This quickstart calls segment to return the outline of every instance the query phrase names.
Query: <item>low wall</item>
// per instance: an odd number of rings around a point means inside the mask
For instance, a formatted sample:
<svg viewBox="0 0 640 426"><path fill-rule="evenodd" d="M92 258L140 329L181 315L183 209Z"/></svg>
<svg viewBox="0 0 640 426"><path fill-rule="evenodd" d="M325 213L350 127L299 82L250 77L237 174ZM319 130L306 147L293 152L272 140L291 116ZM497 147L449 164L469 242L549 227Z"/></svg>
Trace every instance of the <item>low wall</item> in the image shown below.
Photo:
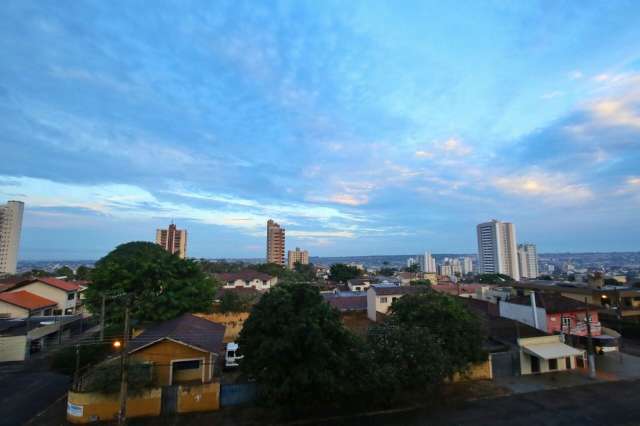
<svg viewBox="0 0 640 426"><path fill-rule="evenodd" d="M182 413L202 411L215 411L219 409L220 405L220 383L215 382L211 383L194 385L180 385L178 391L177 412Z"/></svg>
<svg viewBox="0 0 640 426"><path fill-rule="evenodd" d="M454 375L452 382L454 383L458 382L480 380L492 380L493 378L491 355L489 355L487 361L477 364L472 365L468 371L462 374L458 373Z"/></svg>
<svg viewBox="0 0 640 426"><path fill-rule="evenodd" d="M67 420L71 423L81 424L97 421L107 421L116 419L119 409L119 402L117 394L109 395L94 393L83 393L68 391ZM154 388L140 395L133 397L127 398L127 408L126 413L127 417L158 416L161 412L161 388Z"/></svg>

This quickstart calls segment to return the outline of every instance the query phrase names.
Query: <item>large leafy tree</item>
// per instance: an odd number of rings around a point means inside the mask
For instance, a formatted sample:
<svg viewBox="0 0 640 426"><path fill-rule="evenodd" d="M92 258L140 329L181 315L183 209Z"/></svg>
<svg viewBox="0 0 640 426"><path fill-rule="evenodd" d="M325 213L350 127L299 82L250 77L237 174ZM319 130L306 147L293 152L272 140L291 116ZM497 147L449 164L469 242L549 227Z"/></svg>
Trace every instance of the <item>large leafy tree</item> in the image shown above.
<svg viewBox="0 0 640 426"><path fill-rule="evenodd" d="M481 320L455 297L431 291L412 295L408 295L396 300L392 305L388 330L400 335L393 337L412 346L404 346L405 357L428 360L433 361L439 359L443 361L441 373L442 377L451 376L457 372L463 372L472 364L486 360L486 354L482 347L486 336ZM409 336L423 335L429 345L415 346ZM425 383L434 383L433 377L427 375L421 379Z"/></svg>
<svg viewBox="0 0 640 426"><path fill-rule="evenodd" d="M319 403L330 403L347 401L346 397L358 394L357 390L361 383L360 377L364 377L356 366L360 364L363 356L362 343L342 326L338 312L323 300L317 289L307 284L282 283L263 296L253 308L250 316L245 323L239 339L239 345L245 356L241 364L241 369L257 380L261 387L265 401L273 404L301 409Z"/></svg>
<svg viewBox="0 0 640 426"><path fill-rule="evenodd" d="M177 255L170 254L158 245L147 242L130 242L119 246L96 263L92 276L93 282L86 291L86 303L93 313L100 313L102 295L106 296L107 306L106 313L109 323L119 323L123 320L124 307L128 302L132 318L141 322L152 322L171 319L187 312L206 312L211 310L217 283L202 272L197 263L191 260L180 259Z"/></svg>
<svg viewBox="0 0 640 426"><path fill-rule="evenodd" d="M350 279L358 277L362 274L362 270L361 270L355 266L351 266L343 264L337 263L339 264L333 264L330 268L330 278L331 280L344 283Z"/></svg>

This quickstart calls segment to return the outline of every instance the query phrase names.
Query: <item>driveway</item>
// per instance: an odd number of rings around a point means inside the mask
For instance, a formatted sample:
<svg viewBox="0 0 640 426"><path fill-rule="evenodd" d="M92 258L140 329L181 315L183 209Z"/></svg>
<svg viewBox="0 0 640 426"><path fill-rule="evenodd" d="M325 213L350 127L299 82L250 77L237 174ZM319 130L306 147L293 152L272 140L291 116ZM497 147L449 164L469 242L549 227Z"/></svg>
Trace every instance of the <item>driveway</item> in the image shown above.
<svg viewBox="0 0 640 426"><path fill-rule="evenodd" d="M65 394L69 387L70 377L56 373L44 371L29 372L21 371L10 371L0 372L0 426L13 426L22 425L40 412L44 410Z"/></svg>

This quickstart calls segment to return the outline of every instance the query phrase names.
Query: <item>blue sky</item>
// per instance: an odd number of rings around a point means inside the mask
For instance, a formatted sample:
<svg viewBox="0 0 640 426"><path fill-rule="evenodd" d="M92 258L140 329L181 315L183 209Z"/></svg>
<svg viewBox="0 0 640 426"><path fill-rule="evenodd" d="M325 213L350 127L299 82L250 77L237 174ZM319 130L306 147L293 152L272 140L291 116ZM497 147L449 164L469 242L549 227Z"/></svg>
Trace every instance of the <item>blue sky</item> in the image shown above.
<svg viewBox="0 0 640 426"><path fill-rule="evenodd" d="M515 223L519 240L537 243L540 251L640 250L640 4L634 1L588 2L423 2L238 2L36 2L6 1L0 9L0 153L0 201L17 198L26 202L21 259L99 258L122 241L154 239L155 228L173 221L189 231L189 255L200 257L263 257L266 219L273 218L287 228L287 247L306 247L314 255L353 255L475 251L475 225L492 217Z"/></svg>

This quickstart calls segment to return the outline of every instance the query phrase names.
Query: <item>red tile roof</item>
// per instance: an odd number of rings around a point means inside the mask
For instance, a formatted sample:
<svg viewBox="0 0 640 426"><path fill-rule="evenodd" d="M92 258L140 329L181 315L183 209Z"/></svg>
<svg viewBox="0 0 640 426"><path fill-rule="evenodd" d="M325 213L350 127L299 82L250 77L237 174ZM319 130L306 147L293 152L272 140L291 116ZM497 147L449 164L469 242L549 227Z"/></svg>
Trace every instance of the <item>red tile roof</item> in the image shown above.
<svg viewBox="0 0 640 426"><path fill-rule="evenodd" d="M79 290L79 285L73 282L69 282L62 280L50 277L40 277L38 278L32 278L26 279L14 285L12 288L18 288L30 284L37 282L40 282L67 292Z"/></svg>
<svg viewBox="0 0 640 426"><path fill-rule="evenodd" d="M56 306L57 302L45 298L26 291L19 291L10 293L6 292L0 294L0 300L13 305L30 310L40 309L52 306Z"/></svg>
<svg viewBox="0 0 640 426"><path fill-rule="evenodd" d="M345 296L339 296L330 294L332 295L324 295L324 299L332 306L342 312L349 311L367 311L367 295Z"/></svg>

